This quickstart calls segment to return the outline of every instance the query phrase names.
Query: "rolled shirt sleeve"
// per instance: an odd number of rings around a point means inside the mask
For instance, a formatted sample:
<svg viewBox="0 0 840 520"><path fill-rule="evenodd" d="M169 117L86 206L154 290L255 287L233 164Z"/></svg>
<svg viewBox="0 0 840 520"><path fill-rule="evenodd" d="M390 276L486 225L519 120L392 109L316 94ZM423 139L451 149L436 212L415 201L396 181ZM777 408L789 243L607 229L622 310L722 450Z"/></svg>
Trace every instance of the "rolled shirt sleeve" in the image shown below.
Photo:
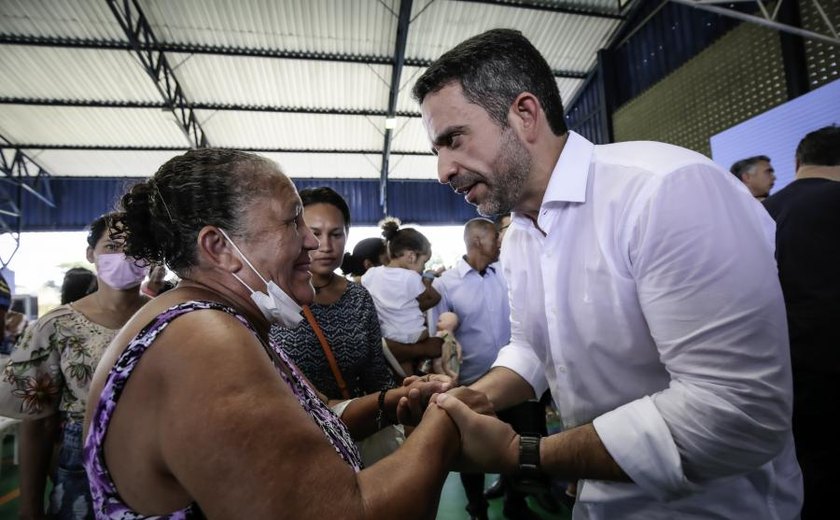
<svg viewBox="0 0 840 520"><path fill-rule="evenodd" d="M672 379L668 389L626 404L595 419L594 426L608 451L637 485L660 499L676 498L692 492L692 484L755 470L776 456L788 441L792 408L790 363L785 310L767 227L774 225L758 202L725 184L731 180L705 165L692 165L665 177L647 204L643 206L629 231L629 260L637 288L639 302L661 359Z"/></svg>

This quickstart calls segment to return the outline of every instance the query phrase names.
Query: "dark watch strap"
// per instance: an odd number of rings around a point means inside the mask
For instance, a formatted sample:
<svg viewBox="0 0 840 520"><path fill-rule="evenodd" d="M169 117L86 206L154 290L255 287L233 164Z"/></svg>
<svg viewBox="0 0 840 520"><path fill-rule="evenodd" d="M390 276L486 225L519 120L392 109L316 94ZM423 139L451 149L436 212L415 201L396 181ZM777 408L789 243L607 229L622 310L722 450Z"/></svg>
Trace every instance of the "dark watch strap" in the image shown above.
<svg viewBox="0 0 840 520"><path fill-rule="evenodd" d="M541 477L540 460L540 437L521 435L519 445L519 457L518 476L528 479L536 479Z"/></svg>

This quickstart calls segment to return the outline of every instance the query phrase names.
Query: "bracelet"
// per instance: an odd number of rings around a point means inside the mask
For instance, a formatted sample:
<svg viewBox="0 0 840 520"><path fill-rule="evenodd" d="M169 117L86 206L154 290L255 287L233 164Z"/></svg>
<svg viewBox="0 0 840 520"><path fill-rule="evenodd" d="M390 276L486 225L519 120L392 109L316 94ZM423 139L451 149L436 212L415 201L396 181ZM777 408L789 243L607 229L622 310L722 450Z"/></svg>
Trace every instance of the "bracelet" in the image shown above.
<svg viewBox="0 0 840 520"><path fill-rule="evenodd" d="M377 430L381 430L385 426L391 424L388 418L384 408L385 402L385 397L388 389L384 389L380 391L378 398L378 410L376 416L376 422Z"/></svg>

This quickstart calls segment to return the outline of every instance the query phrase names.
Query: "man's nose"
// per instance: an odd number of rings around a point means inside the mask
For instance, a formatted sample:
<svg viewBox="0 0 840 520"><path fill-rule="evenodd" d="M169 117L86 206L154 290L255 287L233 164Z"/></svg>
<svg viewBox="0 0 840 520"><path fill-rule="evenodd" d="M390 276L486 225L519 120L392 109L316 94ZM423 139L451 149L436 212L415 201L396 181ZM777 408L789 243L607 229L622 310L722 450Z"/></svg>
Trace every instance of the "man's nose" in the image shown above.
<svg viewBox="0 0 840 520"><path fill-rule="evenodd" d="M437 157L438 163L438 181L443 184L448 184L453 176L457 173L457 168L454 162L446 151L447 150L440 150Z"/></svg>

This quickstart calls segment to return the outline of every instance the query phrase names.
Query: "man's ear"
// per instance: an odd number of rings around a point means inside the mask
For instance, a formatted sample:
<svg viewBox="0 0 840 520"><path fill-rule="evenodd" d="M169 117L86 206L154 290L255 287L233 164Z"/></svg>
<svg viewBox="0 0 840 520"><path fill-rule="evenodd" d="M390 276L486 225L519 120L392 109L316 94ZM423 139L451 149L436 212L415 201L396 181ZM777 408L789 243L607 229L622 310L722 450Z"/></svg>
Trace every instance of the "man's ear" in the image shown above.
<svg viewBox="0 0 840 520"><path fill-rule="evenodd" d="M92 249L89 245L86 250L86 258L89 263L93 264L95 263L94 252L93 247Z"/></svg>
<svg viewBox="0 0 840 520"><path fill-rule="evenodd" d="M199 232L197 238L197 259L200 266L203 262L220 268L229 272L237 272L242 269L243 263L239 256L236 253L232 245L221 233L216 227L210 226L204 226Z"/></svg>
<svg viewBox="0 0 840 520"><path fill-rule="evenodd" d="M535 141L539 133L539 128L540 118L546 119L538 99L531 92L521 92L514 100L509 111L508 118L509 124L514 130L523 142L531 143Z"/></svg>

